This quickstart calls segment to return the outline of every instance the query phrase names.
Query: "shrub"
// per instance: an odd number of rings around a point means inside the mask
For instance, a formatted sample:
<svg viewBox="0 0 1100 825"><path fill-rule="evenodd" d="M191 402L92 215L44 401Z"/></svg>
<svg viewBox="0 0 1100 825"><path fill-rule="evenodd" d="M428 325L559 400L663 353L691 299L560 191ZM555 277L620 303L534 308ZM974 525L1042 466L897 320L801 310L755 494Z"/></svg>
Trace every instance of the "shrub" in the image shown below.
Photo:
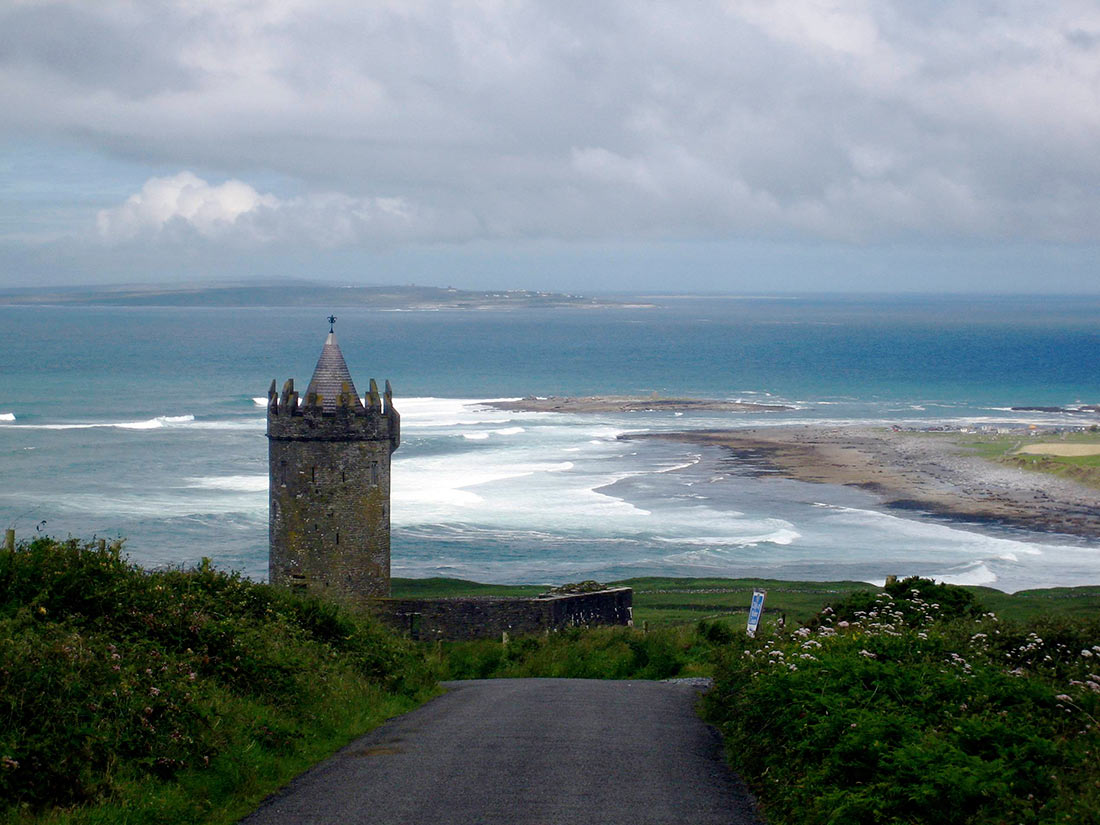
<svg viewBox="0 0 1100 825"><path fill-rule="evenodd" d="M636 628L618 627L598 627L587 629L575 628L552 634L519 638L504 645L494 640L442 644L442 666L447 679L503 677L540 677L626 679L665 679L687 674L694 675L706 669L712 646L689 627L670 628L644 633Z"/></svg>
<svg viewBox="0 0 1100 825"><path fill-rule="evenodd" d="M171 778L183 771L203 771L222 754L244 752L292 753L307 739L331 735L336 728L370 713L363 703L377 704L385 697L413 699L431 689L435 680L413 646L395 638L370 618L215 570L207 561L194 570L142 571L122 559L120 551L77 542L41 539L0 554L0 797L6 805L67 806L109 797L130 781Z"/></svg>
<svg viewBox="0 0 1100 825"><path fill-rule="evenodd" d="M1088 668L1100 650L1100 625L1096 622L1050 622L1043 631L1000 623L992 614L977 615L970 600L938 589L935 602L926 600L927 584L912 582L891 590L845 601L793 633L752 639L743 635L721 652L714 689L705 700L706 713L723 731L732 763L755 788L773 825L829 823L940 823L979 824L1099 821L1100 815L1097 718L1100 678ZM934 618L941 611L957 617L949 620Z"/></svg>

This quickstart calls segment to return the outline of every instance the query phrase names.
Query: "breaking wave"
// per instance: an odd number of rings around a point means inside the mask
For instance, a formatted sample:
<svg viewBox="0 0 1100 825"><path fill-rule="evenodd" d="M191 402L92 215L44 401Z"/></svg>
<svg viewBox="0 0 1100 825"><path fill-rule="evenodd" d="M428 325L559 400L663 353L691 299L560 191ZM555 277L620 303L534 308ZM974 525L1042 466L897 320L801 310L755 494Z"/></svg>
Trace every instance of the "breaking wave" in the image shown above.
<svg viewBox="0 0 1100 825"><path fill-rule="evenodd" d="M190 478L186 487L193 488L219 490L250 493L267 492L269 479L267 475L234 475L230 476L209 476Z"/></svg>

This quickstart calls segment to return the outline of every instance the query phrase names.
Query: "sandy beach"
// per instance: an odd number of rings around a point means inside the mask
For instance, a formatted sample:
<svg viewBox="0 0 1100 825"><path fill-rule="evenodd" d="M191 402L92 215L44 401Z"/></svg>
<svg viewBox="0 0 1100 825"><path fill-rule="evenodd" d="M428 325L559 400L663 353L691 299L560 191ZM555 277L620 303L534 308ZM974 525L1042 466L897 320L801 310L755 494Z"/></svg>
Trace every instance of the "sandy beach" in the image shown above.
<svg viewBox="0 0 1100 825"><path fill-rule="evenodd" d="M761 470L808 482L856 486L879 494L886 506L923 512L964 521L1010 525L1031 530L1070 534L1091 539L1100 539L1100 491L1069 480L1001 465L966 453L958 434L897 432L883 429L804 426L672 433L643 436L722 446Z"/></svg>

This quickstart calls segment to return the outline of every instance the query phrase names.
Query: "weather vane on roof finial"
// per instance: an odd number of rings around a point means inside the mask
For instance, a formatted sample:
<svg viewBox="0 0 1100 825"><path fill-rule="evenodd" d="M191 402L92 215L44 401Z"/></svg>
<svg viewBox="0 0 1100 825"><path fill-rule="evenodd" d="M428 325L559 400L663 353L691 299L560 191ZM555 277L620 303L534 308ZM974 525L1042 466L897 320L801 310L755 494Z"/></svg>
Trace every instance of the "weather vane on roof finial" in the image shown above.
<svg viewBox="0 0 1100 825"><path fill-rule="evenodd" d="M330 333L334 333L334 324L337 319L335 315L330 315L327 319L330 324Z"/></svg>

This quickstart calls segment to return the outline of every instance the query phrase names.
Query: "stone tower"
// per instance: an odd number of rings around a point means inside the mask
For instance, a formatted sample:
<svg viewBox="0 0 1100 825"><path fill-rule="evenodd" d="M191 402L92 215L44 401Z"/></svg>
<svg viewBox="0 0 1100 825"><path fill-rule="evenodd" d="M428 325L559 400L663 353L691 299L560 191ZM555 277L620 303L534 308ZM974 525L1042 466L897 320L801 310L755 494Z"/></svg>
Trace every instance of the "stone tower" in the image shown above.
<svg viewBox="0 0 1100 825"><path fill-rule="evenodd" d="M392 391L387 380L383 396L372 378L366 398L359 397L331 326L302 404L290 378L278 394L273 380L268 394L267 431L269 442L269 582L345 602L390 595L390 455L399 446L400 418L392 403Z"/></svg>

